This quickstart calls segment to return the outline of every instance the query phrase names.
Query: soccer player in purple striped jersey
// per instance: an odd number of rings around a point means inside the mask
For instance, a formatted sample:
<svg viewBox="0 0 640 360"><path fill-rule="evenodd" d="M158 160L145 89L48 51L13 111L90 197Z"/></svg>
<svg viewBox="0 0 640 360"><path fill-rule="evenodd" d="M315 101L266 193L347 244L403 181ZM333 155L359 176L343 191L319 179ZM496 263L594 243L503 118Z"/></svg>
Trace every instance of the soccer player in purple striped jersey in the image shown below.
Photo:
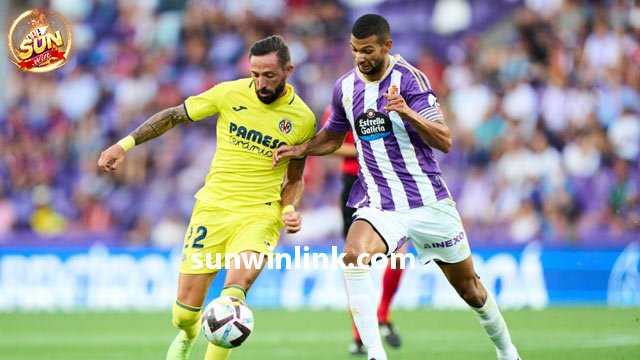
<svg viewBox="0 0 640 360"><path fill-rule="evenodd" d="M281 146L274 154L274 165L283 158L330 154L340 147L348 130L354 135L360 169L357 180L351 191L348 205L357 208L343 249L345 266L344 272L351 311L370 359L387 360L378 329L374 289L368 266L358 266L358 257L362 254L391 253L407 240L412 241L423 264L434 260L460 296L471 308L495 346L498 360L519 360L518 352L512 343L508 329L492 295L485 289L475 271L465 230L433 153L433 149L447 153L452 145L451 134L446 124L435 95L426 76L398 55L389 55L392 45L389 26L385 18L375 14L368 14L359 18L352 27L351 47L356 67L337 80L333 94L331 116L325 127L308 143L297 146Z"/></svg>

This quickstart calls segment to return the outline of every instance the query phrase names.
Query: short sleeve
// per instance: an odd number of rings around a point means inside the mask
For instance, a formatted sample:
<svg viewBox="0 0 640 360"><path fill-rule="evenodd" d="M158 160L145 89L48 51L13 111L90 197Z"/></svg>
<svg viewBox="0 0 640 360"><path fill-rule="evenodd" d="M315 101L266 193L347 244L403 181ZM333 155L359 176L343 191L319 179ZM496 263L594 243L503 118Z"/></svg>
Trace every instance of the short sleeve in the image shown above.
<svg viewBox="0 0 640 360"><path fill-rule="evenodd" d="M341 83L339 80L335 85L332 98L330 115L328 120L325 125L325 128L329 131L333 133L344 133L350 131L350 125L346 116L345 110L342 101L342 94Z"/></svg>
<svg viewBox="0 0 640 360"><path fill-rule="evenodd" d="M185 101L184 104L186 112L189 118L194 121L200 120L213 115L219 112L219 102L223 99L227 89L226 83L221 83L197 95L188 97Z"/></svg>
<svg viewBox="0 0 640 360"><path fill-rule="evenodd" d="M309 117L305 122L307 125L304 129L300 142L300 144L305 143L309 141L315 136L317 128L316 127L316 121L314 113L310 113Z"/></svg>
<svg viewBox="0 0 640 360"><path fill-rule="evenodd" d="M429 86L429 83L425 75L419 72L416 77L411 77L412 81L408 85L404 92L403 96L409 107L420 114L424 118L431 121L443 121L444 117L441 110L436 96L434 92Z"/></svg>

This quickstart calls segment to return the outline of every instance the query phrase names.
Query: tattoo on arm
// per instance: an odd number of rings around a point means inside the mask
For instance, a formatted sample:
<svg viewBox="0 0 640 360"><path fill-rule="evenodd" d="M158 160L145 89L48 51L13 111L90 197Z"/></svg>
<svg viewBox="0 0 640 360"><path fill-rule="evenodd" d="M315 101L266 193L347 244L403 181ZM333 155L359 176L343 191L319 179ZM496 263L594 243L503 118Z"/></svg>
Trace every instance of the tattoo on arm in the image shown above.
<svg viewBox="0 0 640 360"><path fill-rule="evenodd" d="M179 106L168 108L157 113L148 119L131 133L131 135L134 139L137 146L138 145L161 135L179 124L188 120L189 119L185 111L184 106L180 105Z"/></svg>

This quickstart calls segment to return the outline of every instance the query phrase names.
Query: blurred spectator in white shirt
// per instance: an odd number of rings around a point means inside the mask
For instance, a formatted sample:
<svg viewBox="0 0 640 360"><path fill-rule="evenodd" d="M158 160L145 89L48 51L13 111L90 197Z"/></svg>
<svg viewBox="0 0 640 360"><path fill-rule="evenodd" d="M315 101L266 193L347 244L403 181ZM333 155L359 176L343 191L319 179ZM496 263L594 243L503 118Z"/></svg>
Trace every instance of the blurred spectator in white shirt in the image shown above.
<svg viewBox="0 0 640 360"><path fill-rule="evenodd" d="M594 136L588 133L580 132L575 141L570 143L564 148L563 153L564 165L569 175L581 178L593 177L599 169L601 161L601 151L596 145Z"/></svg>
<svg viewBox="0 0 640 360"><path fill-rule="evenodd" d="M613 147L614 153L619 157L626 160L631 161L638 159L638 155L640 151L640 119L637 114L631 108L625 108L623 115L616 121L612 123L607 132L608 137Z"/></svg>

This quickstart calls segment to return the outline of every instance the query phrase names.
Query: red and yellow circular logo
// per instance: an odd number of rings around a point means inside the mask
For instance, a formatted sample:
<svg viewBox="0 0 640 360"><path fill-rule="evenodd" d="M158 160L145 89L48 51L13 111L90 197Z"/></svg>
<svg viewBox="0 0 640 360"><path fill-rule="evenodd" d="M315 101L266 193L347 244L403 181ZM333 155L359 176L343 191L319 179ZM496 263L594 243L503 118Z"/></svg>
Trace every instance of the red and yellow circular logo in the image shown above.
<svg viewBox="0 0 640 360"><path fill-rule="evenodd" d="M8 43L13 63L20 67L23 71L38 72L47 72L60 67L67 62L71 50L72 36L70 28L63 16L52 10L31 9L18 16L11 26L8 37Z"/></svg>
<svg viewBox="0 0 640 360"><path fill-rule="evenodd" d="M290 120L286 119L282 119L279 123L278 127L281 132L286 135L287 134L290 132L292 128L292 124Z"/></svg>

